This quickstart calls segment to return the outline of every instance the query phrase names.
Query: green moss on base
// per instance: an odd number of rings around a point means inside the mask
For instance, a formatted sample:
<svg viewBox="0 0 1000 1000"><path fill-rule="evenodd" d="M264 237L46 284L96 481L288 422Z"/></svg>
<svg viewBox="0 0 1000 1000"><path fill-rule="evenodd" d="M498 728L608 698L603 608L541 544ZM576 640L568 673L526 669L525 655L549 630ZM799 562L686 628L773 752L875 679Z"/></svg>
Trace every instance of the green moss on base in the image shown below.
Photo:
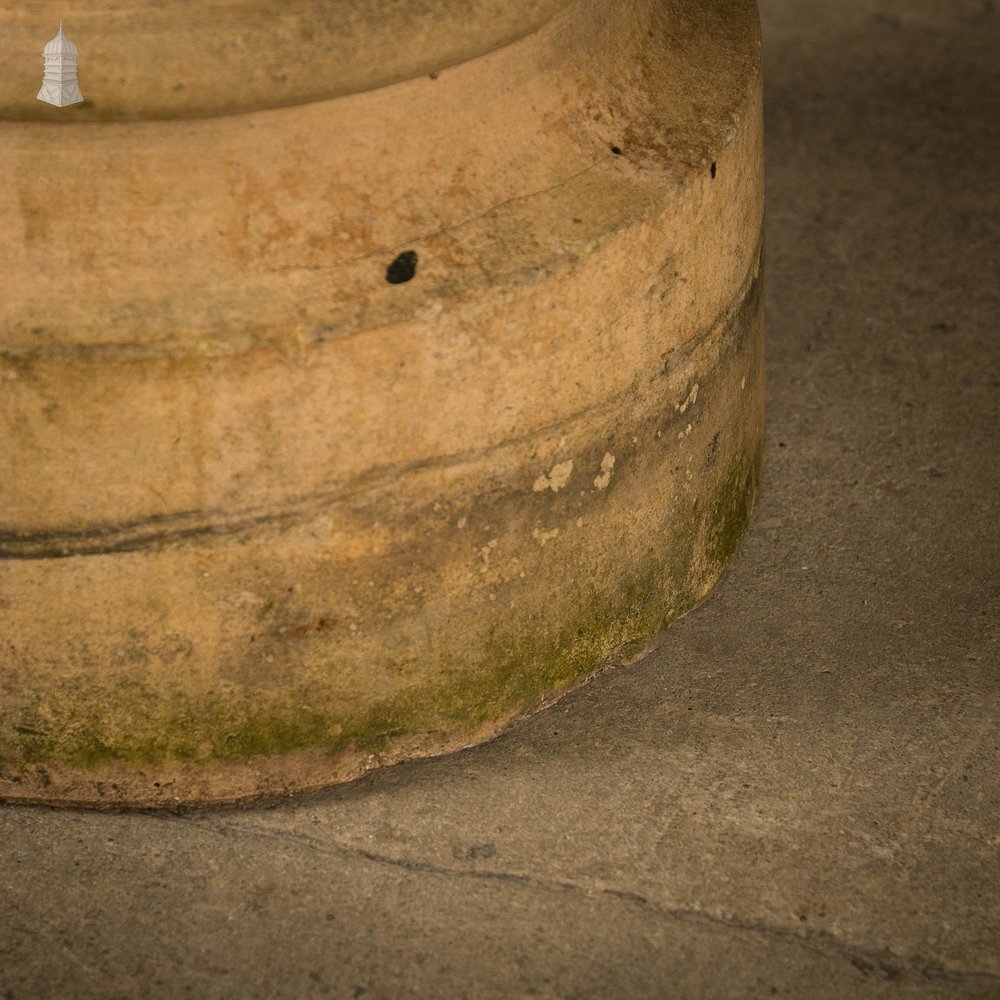
<svg viewBox="0 0 1000 1000"><path fill-rule="evenodd" d="M756 498L762 462L762 452L758 452L751 463L735 463L729 474L718 491L707 525L706 556L711 563L721 571L736 552L747 527Z"/></svg>
<svg viewBox="0 0 1000 1000"><path fill-rule="evenodd" d="M570 619L554 626L547 608L518 623L496 622L480 644L479 655L436 657L434 677L357 712L324 711L315 692L293 692L280 704L259 702L250 694L210 693L197 699L161 695L133 680L98 689L83 683L68 683L22 711L4 741L16 748L16 756L0 762L7 771L34 764L57 763L90 770L113 760L148 766L176 760L234 762L310 748L332 753L383 753L398 739L429 731L456 735L474 732L484 724L530 707L580 681L622 648L637 649L703 598L737 548L755 500L760 469L760 456L735 462L710 503L679 517L665 553L652 554L640 570L599 587L581 587L571 606L581 609Z"/></svg>

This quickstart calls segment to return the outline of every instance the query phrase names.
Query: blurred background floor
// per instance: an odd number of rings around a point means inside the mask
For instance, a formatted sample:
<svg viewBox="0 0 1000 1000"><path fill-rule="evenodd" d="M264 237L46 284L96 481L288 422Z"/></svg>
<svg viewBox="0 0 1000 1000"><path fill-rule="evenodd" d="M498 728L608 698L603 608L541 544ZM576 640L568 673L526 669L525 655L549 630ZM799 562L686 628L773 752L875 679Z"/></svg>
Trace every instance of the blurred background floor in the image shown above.
<svg viewBox="0 0 1000 1000"><path fill-rule="evenodd" d="M110 814L0 807L0 998L361 998L1000 997L1000 540L1000 407L1000 15L993 0L762 0L767 74L768 460L760 503L739 555L709 601L670 628L655 653L633 667L607 674L489 744L442 759L405 764L339 789L274 806L183 814Z"/></svg>

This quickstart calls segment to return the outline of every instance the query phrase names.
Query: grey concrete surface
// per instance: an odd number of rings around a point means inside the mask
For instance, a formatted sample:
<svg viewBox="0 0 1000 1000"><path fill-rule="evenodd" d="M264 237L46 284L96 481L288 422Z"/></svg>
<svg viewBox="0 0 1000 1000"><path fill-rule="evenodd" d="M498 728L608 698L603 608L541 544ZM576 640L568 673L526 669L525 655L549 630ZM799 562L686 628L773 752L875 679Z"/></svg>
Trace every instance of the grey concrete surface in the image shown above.
<svg viewBox="0 0 1000 1000"><path fill-rule="evenodd" d="M740 553L712 598L664 634L657 651L633 667L607 674L491 743L447 758L402 765L333 791L269 807L173 814L102 814L10 806L0 809L0 998L457 998L1000 997L1000 653L998 272L1000 215L1000 17L993 0L842 0L835 5L764 0L768 109L769 458L760 505Z"/></svg>

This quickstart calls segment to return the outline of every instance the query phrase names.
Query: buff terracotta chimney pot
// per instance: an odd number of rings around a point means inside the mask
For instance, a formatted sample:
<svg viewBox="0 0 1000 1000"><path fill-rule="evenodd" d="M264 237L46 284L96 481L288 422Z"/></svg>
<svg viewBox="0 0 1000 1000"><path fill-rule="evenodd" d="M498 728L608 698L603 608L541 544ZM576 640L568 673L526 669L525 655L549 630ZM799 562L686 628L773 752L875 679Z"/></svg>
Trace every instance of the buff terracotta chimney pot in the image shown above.
<svg viewBox="0 0 1000 1000"><path fill-rule="evenodd" d="M39 50L62 12L48 0L0 16L0 543L0 798L143 807L275 796L350 779L371 768L480 741L606 666L636 657L663 627L706 596L737 546L758 491L763 440L761 60L754 0L445 0L429 7L378 0L209 4L136 0L72 14L85 101L61 108L37 100Z"/></svg>

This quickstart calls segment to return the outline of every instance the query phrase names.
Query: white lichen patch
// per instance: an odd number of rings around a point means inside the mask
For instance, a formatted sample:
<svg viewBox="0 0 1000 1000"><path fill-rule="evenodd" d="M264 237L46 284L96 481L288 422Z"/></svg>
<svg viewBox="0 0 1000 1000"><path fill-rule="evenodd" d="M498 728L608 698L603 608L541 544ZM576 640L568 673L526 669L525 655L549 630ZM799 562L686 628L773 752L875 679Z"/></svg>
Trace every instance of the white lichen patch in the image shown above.
<svg viewBox="0 0 1000 1000"><path fill-rule="evenodd" d="M441 302L431 302L423 305L418 308L415 313L418 319L424 322L431 322L437 319L443 311L444 308Z"/></svg>
<svg viewBox="0 0 1000 1000"><path fill-rule="evenodd" d="M606 453L603 458L601 464L601 474L594 479L594 485L598 490L602 490L606 489L610 482L615 464L615 458L611 453Z"/></svg>
<svg viewBox="0 0 1000 1000"><path fill-rule="evenodd" d="M676 408L679 412L683 413L696 402L700 386L699 383L695 382L686 398L681 404L677 404Z"/></svg>
<svg viewBox="0 0 1000 1000"><path fill-rule="evenodd" d="M489 541L486 545L480 548L479 555L483 562L483 566L480 567L480 572L484 574L488 570L491 556L498 543L498 539L494 538Z"/></svg>
<svg viewBox="0 0 1000 1000"><path fill-rule="evenodd" d="M565 487L569 480L573 469L573 459L558 464L546 475L538 476L533 485L533 492L539 492L548 489L556 492Z"/></svg>
<svg viewBox="0 0 1000 1000"><path fill-rule="evenodd" d="M266 599L260 595L249 591L241 591L237 593L223 598L224 602L239 608L259 608L263 606L267 603Z"/></svg>
<svg viewBox="0 0 1000 1000"><path fill-rule="evenodd" d="M539 544L543 546L549 541L555 538L559 535L560 529L556 528L547 531L537 528L535 528L532 533L532 537L539 542Z"/></svg>

